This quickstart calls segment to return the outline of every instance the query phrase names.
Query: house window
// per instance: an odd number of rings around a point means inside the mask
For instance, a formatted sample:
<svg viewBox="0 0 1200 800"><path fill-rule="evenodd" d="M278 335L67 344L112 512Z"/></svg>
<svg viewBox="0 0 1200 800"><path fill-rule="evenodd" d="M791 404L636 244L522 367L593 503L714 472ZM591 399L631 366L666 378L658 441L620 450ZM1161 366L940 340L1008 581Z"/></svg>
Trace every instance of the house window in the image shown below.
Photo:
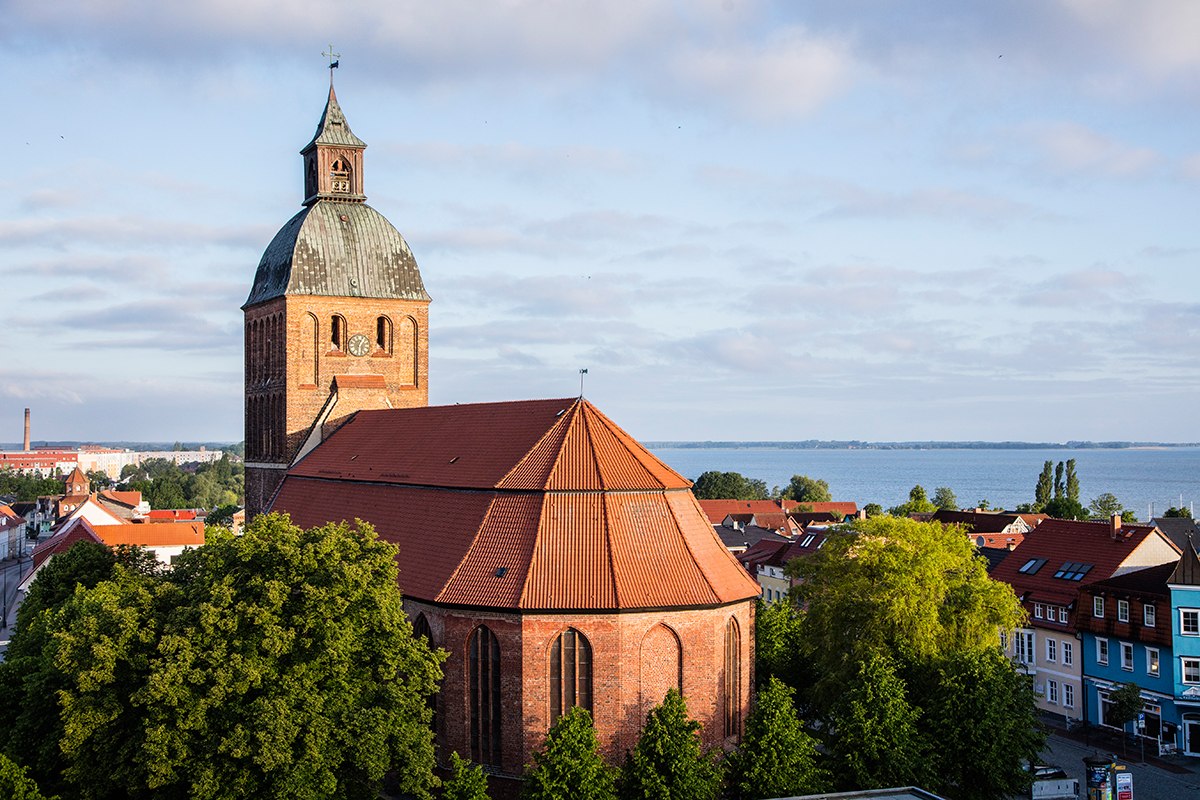
<svg viewBox="0 0 1200 800"><path fill-rule="evenodd" d="M1159 649L1146 647L1146 658L1147 662L1146 669L1148 675L1157 676L1160 674L1160 664Z"/></svg>
<svg viewBox="0 0 1200 800"><path fill-rule="evenodd" d="M1096 638L1096 659L1098 664L1103 665L1107 665L1109 652L1108 644L1108 640L1103 638Z"/></svg>
<svg viewBox="0 0 1200 800"><path fill-rule="evenodd" d="M1049 662L1053 662L1057 661L1057 641L1048 637L1046 640L1046 660Z"/></svg>
<svg viewBox="0 0 1200 800"><path fill-rule="evenodd" d="M724 733L726 737L739 735L741 725L741 711L740 634L737 621L731 618L727 622L725 630L723 698L724 704Z"/></svg>
<svg viewBox="0 0 1200 800"><path fill-rule="evenodd" d="M1181 664L1182 682L1185 684L1200 684L1200 658L1181 658Z"/></svg>
<svg viewBox="0 0 1200 800"><path fill-rule="evenodd" d="M1037 619L1044 619L1044 605L1040 603L1034 603L1034 617Z"/></svg>
<svg viewBox="0 0 1200 800"><path fill-rule="evenodd" d="M1104 598L1100 596L1093 597L1093 616L1097 618L1103 618L1105 613L1104 604Z"/></svg>
<svg viewBox="0 0 1200 800"><path fill-rule="evenodd" d="M1062 660L1061 662L1063 666L1073 666L1073 643L1068 641L1062 641Z"/></svg>
<svg viewBox="0 0 1200 800"><path fill-rule="evenodd" d="M1047 683L1047 700L1049 703L1058 704L1059 700L1058 682L1050 679Z"/></svg>
<svg viewBox="0 0 1200 800"><path fill-rule="evenodd" d="M1000 631L1000 640L1001 650L1006 653L1008 652L1008 639L1007 635L1004 631Z"/></svg>
<svg viewBox="0 0 1200 800"><path fill-rule="evenodd" d="M1066 624L1068 621L1068 611L1066 607L1060 607L1058 610L1058 621L1063 624Z"/></svg>
<svg viewBox="0 0 1200 800"><path fill-rule="evenodd" d="M1018 662L1029 665L1033 665L1036 663L1034 649L1034 633L1027 631L1018 631L1015 638L1016 656Z"/></svg>
<svg viewBox="0 0 1200 800"><path fill-rule="evenodd" d="M1180 616L1181 620L1180 629L1181 634L1187 636L1200 636L1200 610L1194 609L1180 609Z"/></svg>
<svg viewBox="0 0 1200 800"><path fill-rule="evenodd" d="M589 642L581 633L572 628L565 631L555 640L551 648L550 663L551 725L565 712L576 705L592 711L592 650Z"/></svg>
<svg viewBox="0 0 1200 800"><path fill-rule="evenodd" d="M1144 604L1143 611L1144 625L1151 628L1156 627L1156 607L1152 604Z"/></svg>
<svg viewBox="0 0 1200 800"><path fill-rule="evenodd" d="M378 316L376 323L376 343L377 349L390 354L393 348L393 337L391 320L385 316Z"/></svg>
<svg viewBox="0 0 1200 800"><path fill-rule="evenodd" d="M500 766L501 725L500 682L501 677L499 644L494 634L485 626L480 626L471 634L469 648L470 735L472 760L481 764Z"/></svg>
<svg viewBox="0 0 1200 800"><path fill-rule="evenodd" d="M1067 708L1074 708L1074 685L1065 682L1062 687L1063 695L1063 700L1062 705Z"/></svg>
<svg viewBox="0 0 1200 800"><path fill-rule="evenodd" d="M1133 661L1134 657L1134 649L1132 644L1122 642L1120 645L1121 668L1126 671L1133 671L1134 667Z"/></svg>
<svg viewBox="0 0 1200 800"><path fill-rule="evenodd" d="M339 350L345 350L347 339L347 324L345 318L339 315L335 315L331 317L330 332L330 343L332 348Z"/></svg>
<svg viewBox="0 0 1200 800"><path fill-rule="evenodd" d="M1119 622L1127 623L1129 620L1129 602L1126 600L1118 600L1117 605L1117 614Z"/></svg>

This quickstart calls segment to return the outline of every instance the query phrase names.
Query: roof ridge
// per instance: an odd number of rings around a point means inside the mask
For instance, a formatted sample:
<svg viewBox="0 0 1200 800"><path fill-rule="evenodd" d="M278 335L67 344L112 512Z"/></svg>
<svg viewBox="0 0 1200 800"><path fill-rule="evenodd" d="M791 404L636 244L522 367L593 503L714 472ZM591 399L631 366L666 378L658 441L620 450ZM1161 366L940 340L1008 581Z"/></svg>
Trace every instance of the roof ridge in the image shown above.
<svg viewBox="0 0 1200 800"><path fill-rule="evenodd" d="M691 482L652 454L633 437L602 412L593 404L581 397L580 400L590 414L594 414L624 449L646 473L650 479L657 483L660 490L668 488L667 484L657 474L651 464L656 463L690 486Z"/></svg>
<svg viewBox="0 0 1200 800"><path fill-rule="evenodd" d="M589 417L587 411L590 405L582 396L576 402L577 411L575 415L580 417L582 421L584 440L588 447L593 466L599 479L599 486L602 491L608 488L605 472L602 468L602 464L598 454Z"/></svg>
<svg viewBox="0 0 1200 800"><path fill-rule="evenodd" d="M564 449L563 444L570 432L569 427L574 414L563 414L568 409L564 409L560 416L538 439L494 485L494 489L509 488L505 486L514 475L524 468L534 455L539 453L543 445L552 435L556 435L559 430L564 427L569 428L561 438L552 462L548 470L540 490L546 490L552 476L563 454ZM484 403L470 405L489 405Z"/></svg>

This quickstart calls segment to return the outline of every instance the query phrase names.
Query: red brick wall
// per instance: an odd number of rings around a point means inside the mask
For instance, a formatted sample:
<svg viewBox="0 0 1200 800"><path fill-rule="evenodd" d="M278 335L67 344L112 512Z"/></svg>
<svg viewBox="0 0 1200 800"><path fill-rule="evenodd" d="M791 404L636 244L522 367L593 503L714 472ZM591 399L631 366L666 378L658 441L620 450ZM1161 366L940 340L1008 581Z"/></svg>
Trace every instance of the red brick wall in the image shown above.
<svg viewBox="0 0 1200 800"><path fill-rule="evenodd" d="M722 697L725 625L732 616L740 627L741 687L738 700L742 719L748 712L753 656L749 632L753 630L753 605L749 601L719 608L604 614L516 614L442 608L406 598L406 607L411 617L424 612L436 644L449 652L439 704L437 731L441 758L447 758L451 750L470 757L467 678L468 638L477 625L486 624L498 638L501 650L503 720L502 737L502 772L519 775L541 744L550 725L549 654L555 638L570 626L589 639L593 661L593 714L602 750L611 764L621 764L626 751L634 746L645 720L645 713L679 678L679 662L670 649L676 636L681 649L683 690L691 716L700 722L704 747L733 745L723 737L723 706Z"/></svg>
<svg viewBox="0 0 1200 800"><path fill-rule="evenodd" d="M247 463L289 464L328 399L335 375L379 374L386 380L386 403L395 409L428 405L428 301L299 295L270 300L245 311L245 434ZM283 471L248 466L246 471L247 513L249 518L263 510L283 478ZM331 319L336 313L346 320L345 338L362 333L371 343L371 353L356 358L332 345ZM376 346L376 319L381 316L391 319L390 351ZM340 421L357 409L354 394L339 399L337 415ZM367 408L381 405L373 396Z"/></svg>

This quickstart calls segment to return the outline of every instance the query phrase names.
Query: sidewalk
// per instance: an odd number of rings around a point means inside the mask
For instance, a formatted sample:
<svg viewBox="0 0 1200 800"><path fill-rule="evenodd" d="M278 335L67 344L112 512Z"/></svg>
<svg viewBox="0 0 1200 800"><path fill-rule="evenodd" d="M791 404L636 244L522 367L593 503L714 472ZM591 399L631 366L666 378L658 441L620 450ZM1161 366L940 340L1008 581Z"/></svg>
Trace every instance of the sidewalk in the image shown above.
<svg viewBox="0 0 1200 800"><path fill-rule="evenodd" d="M1119 762L1152 766L1174 774L1183 775L1200 775L1200 760L1176 754L1159 756L1155 743L1151 739L1145 742L1144 759L1142 743L1129 735L1127 746L1122 741L1122 734L1109 728L1089 725L1080 725L1069 731L1060 723L1043 721L1050 733L1105 754L1114 754Z"/></svg>

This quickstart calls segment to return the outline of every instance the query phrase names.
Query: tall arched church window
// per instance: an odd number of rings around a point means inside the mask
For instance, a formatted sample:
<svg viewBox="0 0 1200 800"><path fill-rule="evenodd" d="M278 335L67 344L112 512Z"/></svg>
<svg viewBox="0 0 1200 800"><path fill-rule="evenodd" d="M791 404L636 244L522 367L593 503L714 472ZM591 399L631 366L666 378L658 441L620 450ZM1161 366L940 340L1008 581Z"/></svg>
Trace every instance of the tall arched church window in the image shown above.
<svg viewBox="0 0 1200 800"><path fill-rule="evenodd" d="M500 648L495 635L485 626L480 626L471 634L469 649L470 735L472 760L481 764L501 766Z"/></svg>
<svg viewBox="0 0 1200 800"><path fill-rule="evenodd" d="M376 345L378 349L389 354L393 353L393 330L391 320L385 316L378 316L376 323Z"/></svg>
<svg viewBox="0 0 1200 800"><path fill-rule="evenodd" d="M397 365L397 374L403 378L407 385L416 386L419 378L418 369L419 337L420 333L415 320L410 316L406 316L399 321L395 344L397 357L406 360L403 364Z"/></svg>
<svg viewBox="0 0 1200 800"><path fill-rule="evenodd" d="M592 649L586 637L572 628L563 632L552 644L550 656L550 665L551 725L571 707L579 706L592 712Z"/></svg>
<svg viewBox="0 0 1200 800"><path fill-rule="evenodd" d="M310 312L305 315L305 330L302 339L302 353L311 363L311 375L305 376L310 379L304 382L319 386L319 321L315 315ZM309 348L313 349L311 353L304 352Z"/></svg>
<svg viewBox="0 0 1200 800"><path fill-rule="evenodd" d="M424 638L432 647L433 641L431 628L427 618L423 613L419 613L413 623L413 635Z"/></svg>
<svg viewBox="0 0 1200 800"><path fill-rule="evenodd" d="M738 736L741 731L741 671L740 650L740 632L736 620L731 617L726 624L724 642L723 696L724 716L724 737Z"/></svg>
<svg viewBox="0 0 1200 800"><path fill-rule="evenodd" d="M345 319L340 315L334 315L331 317L330 338L330 343L333 348L339 350L345 350L347 339L347 324Z"/></svg>

